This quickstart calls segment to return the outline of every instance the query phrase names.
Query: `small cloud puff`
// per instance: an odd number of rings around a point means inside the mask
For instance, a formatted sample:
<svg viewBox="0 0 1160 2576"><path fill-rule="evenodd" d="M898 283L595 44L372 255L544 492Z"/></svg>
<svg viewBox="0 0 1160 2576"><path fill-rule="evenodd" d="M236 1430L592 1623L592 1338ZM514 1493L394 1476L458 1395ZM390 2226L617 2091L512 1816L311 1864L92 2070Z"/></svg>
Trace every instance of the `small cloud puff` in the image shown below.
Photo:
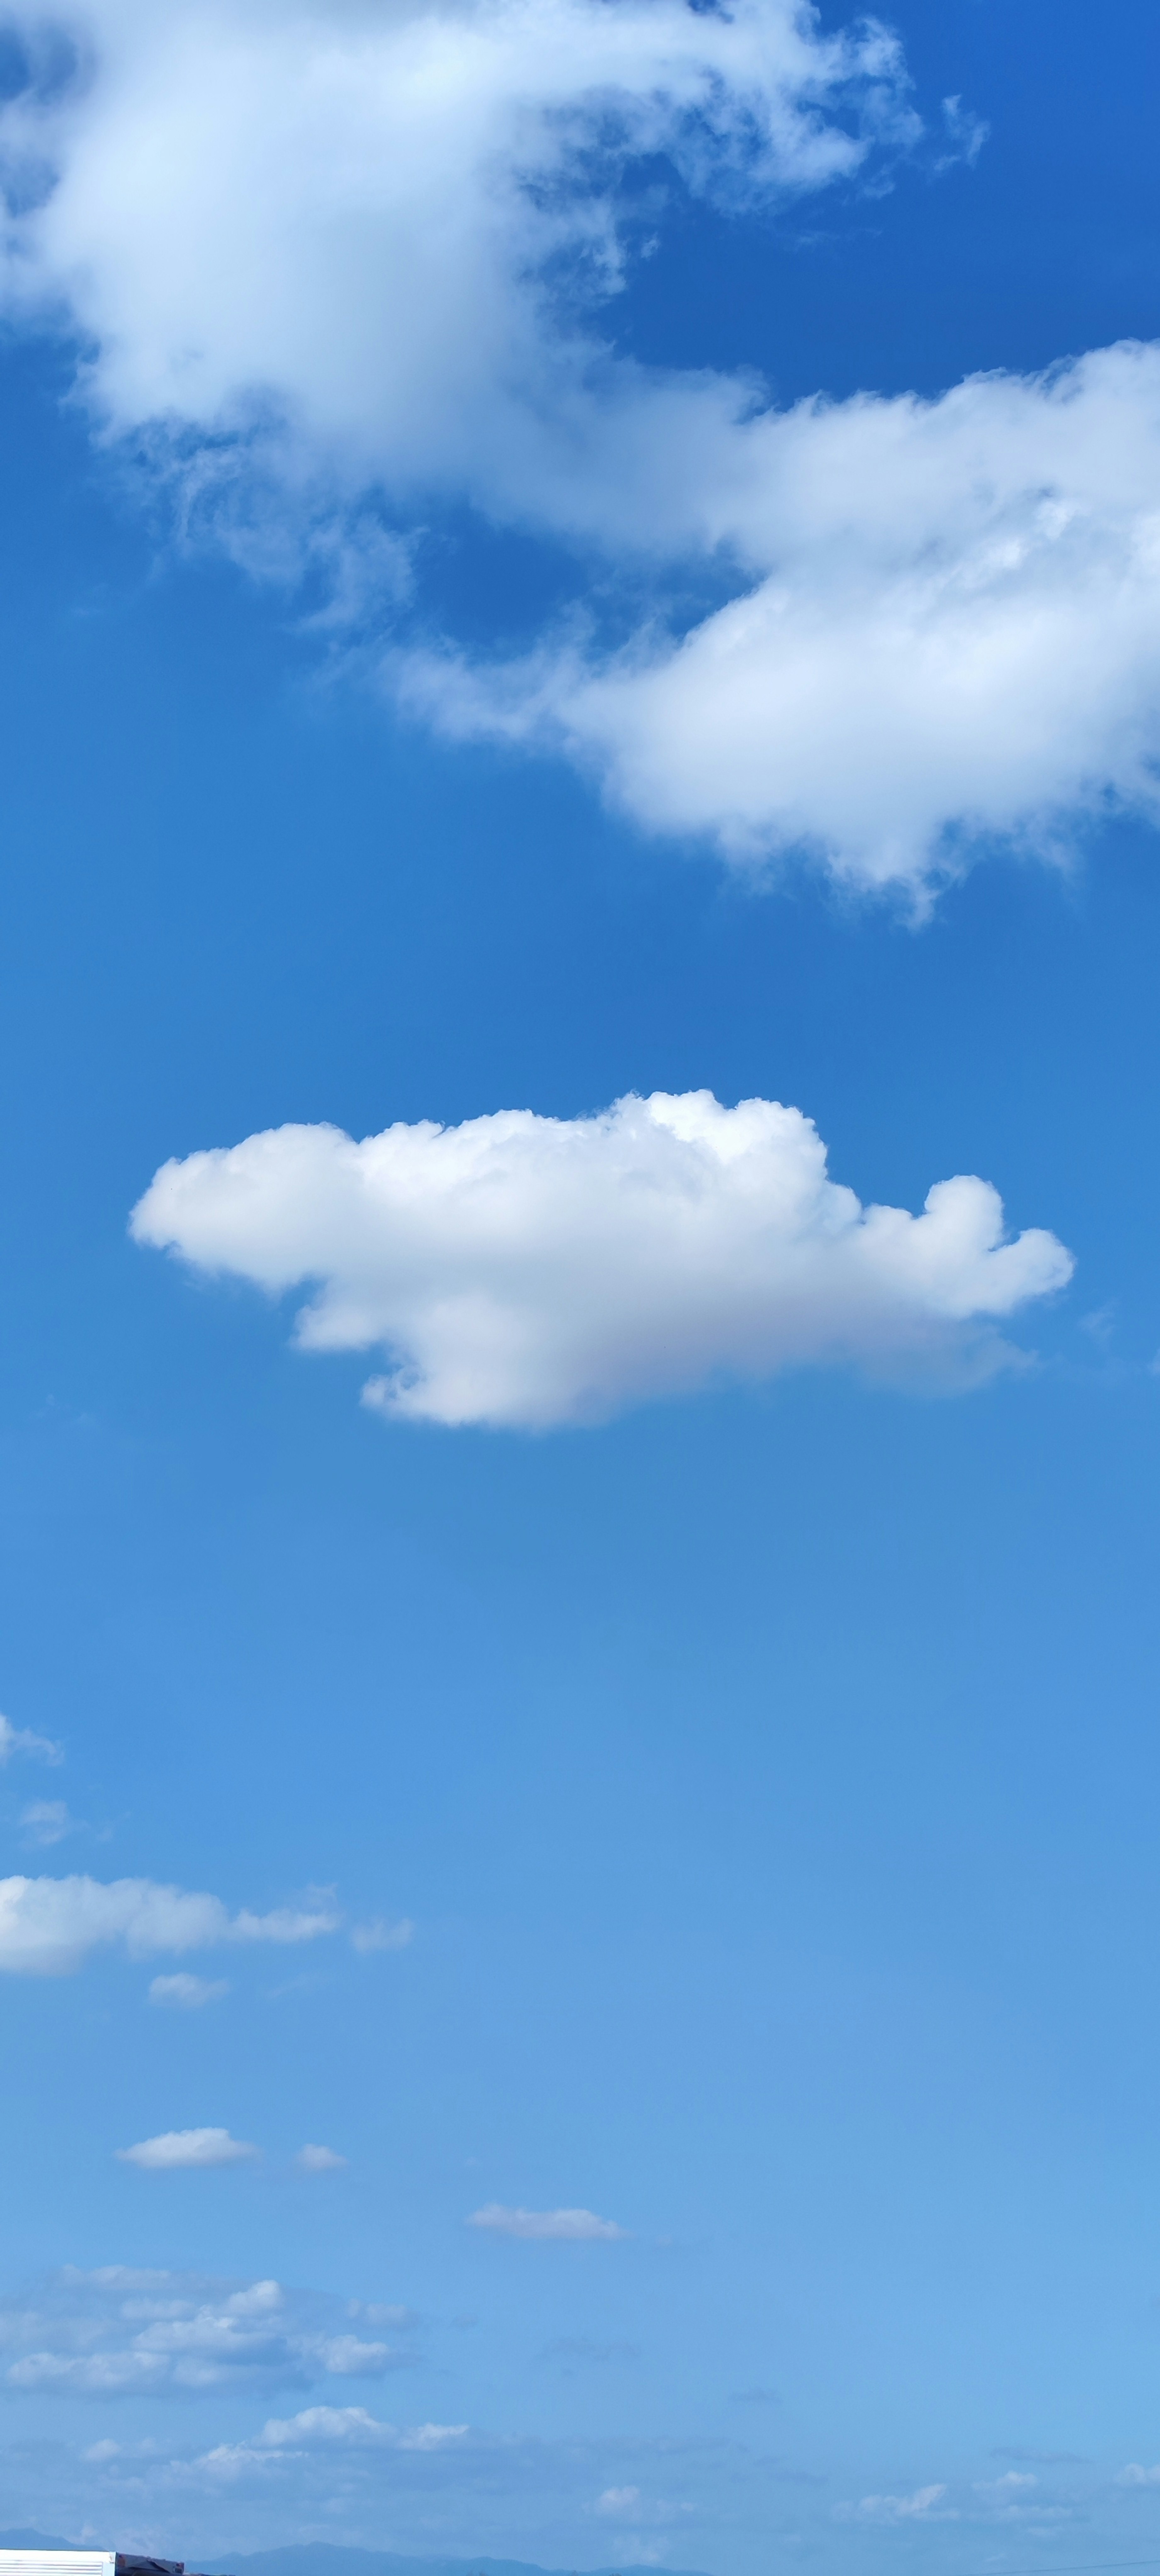
<svg viewBox="0 0 1160 2576"><path fill-rule="evenodd" d="M152 1979L148 1990L150 2004L182 2010L198 2010L224 1997L230 1990L228 1980L208 1980L188 1972L179 1972L169 1975L158 1975Z"/></svg>
<svg viewBox="0 0 1160 2576"><path fill-rule="evenodd" d="M326 2145L306 2143L297 2153L294 2161L302 2171L309 2174L319 2174L343 2169L348 2161L346 2157Z"/></svg>
<svg viewBox="0 0 1160 2576"><path fill-rule="evenodd" d="M545 2211L536 2211L491 2203L470 2215L465 2223L478 2229L523 2240L588 2242L624 2240L629 2233L623 2227L584 2208L563 2208Z"/></svg>
<svg viewBox="0 0 1160 2576"><path fill-rule="evenodd" d="M253 2144L235 2139L223 2127L202 2127L159 2134L127 2148L115 2150L118 2160L132 2164L142 2170L157 2171L225 2166L256 2158L261 2151Z"/></svg>
<svg viewBox="0 0 1160 2576"><path fill-rule="evenodd" d="M958 2519L956 2511L943 2505L947 2492L946 2483L931 2483L906 2495L874 2494L865 2496L857 2504L842 2504L835 2507L835 2517L842 2520L855 2520L886 2525L896 2525L914 2521Z"/></svg>

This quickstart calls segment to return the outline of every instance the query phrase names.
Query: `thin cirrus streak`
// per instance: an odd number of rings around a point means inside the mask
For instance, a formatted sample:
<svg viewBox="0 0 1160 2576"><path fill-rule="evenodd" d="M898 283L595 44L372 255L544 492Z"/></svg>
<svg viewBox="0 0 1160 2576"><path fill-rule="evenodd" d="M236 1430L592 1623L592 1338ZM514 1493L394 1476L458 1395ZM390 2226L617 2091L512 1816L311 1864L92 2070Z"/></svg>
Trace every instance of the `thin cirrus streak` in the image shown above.
<svg viewBox="0 0 1160 2576"><path fill-rule="evenodd" d="M855 1363L881 1373L971 1384L1013 1360L995 1324L1067 1283L1072 1258L1052 1234L1035 1228L1006 1241L1000 1198L984 1181L964 1175L935 1185L922 1214L871 1206L828 1178L824 1145L801 1111L758 1099L727 1108L700 1092L622 1099L602 1115L561 1121L521 1110L480 1117L457 1128L399 1124L358 1144L332 1127L286 1127L164 1165L131 1218L136 1241L175 1252L203 1272L236 1275L271 1293L321 1282L296 1321L296 1342L308 1351L385 1349L392 1367L365 1387L365 1401L394 1417L531 1429L598 1421L632 1405L725 1378L754 1382L793 1365Z"/></svg>

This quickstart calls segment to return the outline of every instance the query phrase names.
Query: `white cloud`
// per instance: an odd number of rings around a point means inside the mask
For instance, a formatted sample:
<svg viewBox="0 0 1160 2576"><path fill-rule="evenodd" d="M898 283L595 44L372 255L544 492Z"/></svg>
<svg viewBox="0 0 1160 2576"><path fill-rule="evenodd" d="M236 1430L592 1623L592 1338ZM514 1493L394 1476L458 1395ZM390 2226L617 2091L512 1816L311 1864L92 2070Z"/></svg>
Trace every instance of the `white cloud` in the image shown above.
<svg viewBox="0 0 1160 2576"><path fill-rule="evenodd" d="M685 186L735 205L852 176L877 140L906 145L918 135L898 46L876 23L828 37L802 0L741 0L712 12L671 0L447 0L401 0L387 12L349 0L295 0L273 12L260 0L15 0L12 16L42 74L0 111L0 147L16 180L4 278L9 310L78 332L87 353L83 385L100 419L117 432L150 431L192 503L221 468L207 442L224 439L235 479L241 456L277 491L278 527L250 533L276 565L303 516L349 505L372 487L404 502L443 488L500 514L640 542L668 522L683 544L699 450L750 396L746 387L690 379L683 387L613 364L578 316L617 287L626 253L616 195L626 164L667 158ZM45 41L64 27L78 46L77 78L60 80L61 51ZM651 470L647 448L673 415L665 472Z"/></svg>
<svg viewBox="0 0 1160 2576"><path fill-rule="evenodd" d="M160 2134L116 2152L118 2159L146 2171L170 2171L180 2169L219 2167L255 2159L260 2151L250 2143L236 2140L223 2127L202 2127Z"/></svg>
<svg viewBox="0 0 1160 2576"><path fill-rule="evenodd" d="M642 229L623 215L629 164L738 209L856 176L876 144L908 148L919 136L899 49L873 20L831 36L799 0L739 0L711 10L676 0L413 0L372 12L359 0L173 0L15 0L34 77L0 108L0 147L15 185L0 292L17 321L55 324L85 349L81 383L102 432L131 439L174 490L183 527L209 526L261 575L328 574L324 629L366 620L422 573L421 529L440 500L474 503L491 524L519 525L657 576L654 609L627 651L611 659L575 638L504 670L404 649L385 667L391 688L446 730L552 743L599 774L611 796L649 830L705 835L742 864L804 848L854 882L919 890L960 864L980 835L1052 851L1110 802L1157 813L1160 746L1160 348L1100 350L1046 377L977 376L932 402L871 396L773 411L753 376L650 370L614 354L598 323ZM684 637L666 631L665 580L693 556L732 578L738 596ZM983 129L958 98L946 100L933 166L975 157ZM78 77L60 79L60 27L76 44Z"/></svg>
<svg viewBox="0 0 1160 2576"><path fill-rule="evenodd" d="M625 2239L628 2230L583 2208L536 2211L492 2203L471 2214L466 2223L479 2229L528 2241L615 2241Z"/></svg>
<svg viewBox="0 0 1160 2576"><path fill-rule="evenodd" d="M534 1427L597 1420L633 1403L695 1387L716 1376L755 1380L800 1363L854 1362L885 1372L932 1369L984 1374L1007 1357L993 1322L1067 1282L1072 1259L1052 1235L1036 1229L1004 1242L1002 1202L987 1183L964 1175L933 1187L922 1215L869 1206L827 1177L824 1145L800 1111L758 1099L725 1109L708 1092L623 1099L599 1116L560 1121L520 1110L477 1118L457 1128L398 1124L358 1144L331 1126L290 1126L163 1166L131 1218L138 1242L171 1248L204 1271L238 1274L273 1294L312 1280L322 1284L296 1321L298 1347L317 1352L385 1347L391 1373L370 1380L364 1398L388 1414L432 1421Z"/></svg>
<svg viewBox="0 0 1160 2576"><path fill-rule="evenodd" d="M218 1898L134 1878L102 1883L81 1875L58 1879L13 1876L0 1881L0 1973L55 1975L73 1973L97 1947L122 1946L133 1959L165 1951L178 1953L228 1943L297 1944L337 1930L339 1917L333 1911L281 1909L259 1916L245 1910L231 1916Z"/></svg>
<svg viewBox="0 0 1160 2576"><path fill-rule="evenodd" d="M298 2152L294 2161L306 2173L317 2174L339 2170L345 2167L348 2160L341 2154L325 2145L307 2143Z"/></svg>
<svg viewBox="0 0 1160 2576"><path fill-rule="evenodd" d="M341 2377L354 2377L378 2374L391 2357L387 2346L377 2341L369 2341L351 2334L341 2334L329 2338L319 2344L319 2353L329 2374Z"/></svg>
<svg viewBox="0 0 1160 2576"><path fill-rule="evenodd" d="M948 2491L945 2483L932 2483L904 2495L872 2494L864 2497L855 2505L843 2505L835 2508L836 2517L889 2525L914 2521L958 2519L956 2511L943 2505Z"/></svg>
<svg viewBox="0 0 1160 2576"><path fill-rule="evenodd" d="M32 1801L22 1809L20 1820L27 1840L41 1848L52 1847L77 1828L76 1820L72 1818L66 1804L61 1801Z"/></svg>
<svg viewBox="0 0 1160 2576"><path fill-rule="evenodd" d="M1134 2486L1160 2486L1160 2464L1146 2466L1136 2463L1127 2464L1119 2474L1117 2483Z"/></svg>
<svg viewBox="0 0 1160 2576"><path fill-rule="evenodd" d="M960 866L975 840L999 835L1051 853L1077 818L1117 803L1160 818L1160 347L1124 344L1043 377L978 376L933 402L863 397L738 423L717 461L719 535L761 578L680 639L655 622L610 660L567 640L509 668L474 668L453 654L401 657L391 675L406 702L450 732L556 745L598 772L612 798L648 829L709 836L744 865L793 848L822 855L839 874L865 885L923 887Z"/></svg>
<svg viewBox="0 0 1160 2576"><path fill-rule="evenodd" d="M407 1918L392 1922L379 1917L353 1928L350 1939L355 1950L363 1954L401 1949L410 1945L414 1934L414 1924Z"/></svg>
<svg viewBox="0 0 1160 2576"><path fill-rule="evenodd" d="M0 1715L0 1767L4 1767L14 1755L25 1755L40 1760L53 1767L59 1767L64 1761L63 1749L56 1743L29 1730L17 1728L6 1716Z"/></svg>
<svg viewBox="0 0 1160 2576"><path fill-rule="evenodd" d="M4 2375L10 2386L29 2390L108 2396L161 2391L179 2395L234 2385L307 2387L327 2377L351 2378L356 2361L360 2375L379 2378L409 2358L380 2341L365 2341L348 2333L351 2302L286 2289L272 2279L240 2284L170 2271L140 2271L113 2265L87 2274L68 2267L23 2296L0 2300L0 2346L11 2356ZM227 2132L193 2133L221 2140Z"/></svg>
<svg viewBox="0 0 1160 2576"><path fill-rule="evenodd" d="M152 1979L149 1988L149 2001L155 2005L184 2010L200 2009L224 1997L229 1991L228 1980L207 1980L187 1972L178 1972L171 1975L158 1975Z"/></svg>
<svg viewBox="0 0 1160 2576"><path fill-rule="evenodd" d="M429 2423L401 2430L358 2407L336 2408L322 2405L304 2409L289 2420L268 2420L257 2440L261 2446L275 2449L327 2446L435 2451L465 2438L468 2426Z"/></svg>
<svg viewBox="0 0 1160 2576"><path fill-rule="evenodd" d="M596 2500L595 2510L602 2515L613 2517L632 2517L639 2508L641 2501L641 2492L638 2486L631 2485L619 2487L609 2487Z"/></svg>

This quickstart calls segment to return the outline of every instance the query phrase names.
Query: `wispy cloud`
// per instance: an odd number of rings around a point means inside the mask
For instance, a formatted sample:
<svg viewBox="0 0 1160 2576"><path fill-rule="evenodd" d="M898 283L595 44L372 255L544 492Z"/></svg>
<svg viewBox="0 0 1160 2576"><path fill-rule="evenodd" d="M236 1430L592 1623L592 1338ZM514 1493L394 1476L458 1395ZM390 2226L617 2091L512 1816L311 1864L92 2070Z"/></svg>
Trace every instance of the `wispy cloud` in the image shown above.
<svg viewBox="0 0 1160 2576"><path fill-rule="evenodd" d="M414 1935L414 1923L406 1918L391 1922L384 1918L376 1918L352 1928L351 1939L354 1949L363 1954L385 1951L395 1951L410 1946Z"/></svg>
<svg viewBox="0 0 1160 2576"><path fill-rule="evenodd" d="M624 2240L629 2233L623 2227L584 2208L563 2208L539 2211L490 2203L470 2215L466 2223L478 2229L528 2241L560 2241L583 2242Z"/></svg>
<svg viewBox="0 0 1160 2576"><path fill-rule="evenodd" d="M51 1848L79 1828L64 1801L32 1801L22 1809L20 1820L27 1842L41 1848Z"/></svg>
<svg viewBox="0 0 1160 2576"><path fill-rule="evenodd" d="M320 2174L339 2170L347 2166L347 2158L326 2145L307 2143L299 2149L294 2161L302 2171L309 2174Z"/></svg>
<svg viewBox="0 0 1160 2576"><path fill-rule="evenodd" d="M59 1767L64 1761L63 1751L59 1744L30 1730L17 1728L6 1716L0 1715L0 1767L4 1766L15 1756L22 1755L39 1760L53 1767Z"/></svg>
<svg viewBox="0 0 1160 2576"><path fill-rule="evenodd" d="M173 1974L154 1976L149 1987L149 2000L153 2005L184 2010L198 2010L224 1997L230 1990L228 1980L208 1980L188 1972L177 1972Z"/></svg>

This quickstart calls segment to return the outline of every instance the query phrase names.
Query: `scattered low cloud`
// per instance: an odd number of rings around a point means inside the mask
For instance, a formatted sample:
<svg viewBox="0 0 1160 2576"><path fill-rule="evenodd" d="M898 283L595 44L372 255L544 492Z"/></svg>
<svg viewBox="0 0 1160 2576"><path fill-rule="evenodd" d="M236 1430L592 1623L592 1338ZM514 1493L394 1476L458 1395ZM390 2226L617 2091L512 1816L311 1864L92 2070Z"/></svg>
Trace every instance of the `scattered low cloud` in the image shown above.
<svg viewBox="0 0 1160 2576"><path fill-rule="evenodd" d="M24 1756L41 1761L53 1767L63 1765L64 1754L59 1744L30 1730L17 1728L6 1716L0 1715L0 1767L5 1766L15 1756Z"/></svg>
<svg viewBox="0 0 1160 2576"><path fill-rule="evenodd" d="M149 2001L153 2005L184 2010L199 2010L224 1997L230 1990L228 1980L208 1980L188 1972L177 1972L172 1974L154 1976L149 1987Z"/></svg>
<svg viewBox="0 0 1160 2576"><path fill-rule="evenodd" d="M690 2501L674 2501L660 2497L648 2498L637 2484L609 2486L598 2495L592 2508L596 2514L630 2529L642 2526L665 2526L690 2518L696 2510Z"/></svg>
<svg viewBox="0 0 1160 2576"><path fill-rule="evenodd" d="M201 2127L163 2133L116 2152L118 2160L135 2165L143 2171L162 2172L184 2169L219 2167L256 2159L260 2151L253 2144L235 2139L223 2127Z"/></svg>
<svg viewBox="0 0 1160 2576"><path fill-rule="evenodd" d="M295 2162L302 2171L309 2174L320 2174L339 2170L347 2166L347 2158L326 2145L309 2143L302 2146L295 2157Z"/></svg>
<svg viewBox="0 0 1160 2576"><path fill-rule="evenodd" d="M1147 2466L1137 2463L1128 2463L1119 2474L1118 2483L1128 2486L1145 2487L1160 2486L1160 2463Z"/></svg>
<svg viewBox="0 0 1160 2576"><path fill-rule="evenodd" d="M491 2203L468 2216L466 2223L478 2229L527 2241L560 2241L583 2242L624 2240L630 2231L582 2207L537 2211Z"/></svg>
<svg viewBox="0 0 1160 2576"><path fill-rule="evenodd" d="M409 2365L411 2354L362 2329L376 2316L413 2324L407 2309L370 2310L358 2302L290 2289L272 2280L239 2283L191 2273L112 2266L86 2273L68 2266L20 2295L0 2300L0 2349L8 2356L2 2377L10 2388L113 2398L158 2392L181 2395L234 2386L308 2387L328 2378L378 2377ZM166 2170L187 2159L165 2156L151 2169ZM228 2137L228 2131L194 2132L213 2141Z"/></svg>
<svg viewBox="0 0 1160 2576"><path fill-rule="evenodd" d="M160 1952L180 1952L227 1944L299 1944L336 1931L341 1917L328 1905L280 1909L261 1915L245 1910L231 1915L219 1898L137 1878L104 1883L82 1875L58 1879L15 1876L0 1880L0 1973L48 1976L71 1974L98 1948L120 1948L135 1960Z"/></svg>
<svg viewBox="0 0 1160 2576"><path fill-rule="evenodd" d="M999 1194L983 1180L963 1175L934 1185L921 1215L869 1205L827 1176L825 1146L801 1111L757 1098L728 1109L707 1091L622 1098L603 1114L564 1121L520 1110L479 1117L456 1128L398 1124L358 1144L331 1126L289 1126L164 1165L132 1215L136 1241L176 1252L202 1272L238 1275L274 1295L314 1280L322 1284L297 1317L295 1339L303 1351L386 1349L391 1372L368 1381L363 1399L390 1417L531 1429L598 1421L630 1405L723 1378L757 1381L791 1365L856 1363L879 1372L970 1384L1011 1360L995 1324L1067 1283L1073 1261L1053 1234L1033 1228L1008 1241Z"/></svg>

